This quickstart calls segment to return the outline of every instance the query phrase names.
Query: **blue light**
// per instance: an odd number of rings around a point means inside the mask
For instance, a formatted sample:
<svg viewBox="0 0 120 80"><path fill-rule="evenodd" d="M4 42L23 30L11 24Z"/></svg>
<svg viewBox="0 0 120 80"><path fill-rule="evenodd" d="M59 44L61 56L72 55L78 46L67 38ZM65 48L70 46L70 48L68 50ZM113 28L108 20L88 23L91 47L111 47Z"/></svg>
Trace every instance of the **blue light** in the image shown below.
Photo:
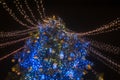
<svg viewBox="0 0 120 80"><path fill-rule="evenodd" d="M75 57L75 54L74 53L70 53L70 57Z"/></svg>
<svg viewBox="0 0 120 80"><path fill-rule="evenodd" d="M74 71L72 70L70 70L66 72L66 76L67 76L71 79L73 79L74 75Z"/></svg>
<svg viewBox="0 0 120 80"><path fill-rule="evenodd" d="M64 52L62 51L61 50L59 55L60 59L63 59L64 57Z"/></svg>
<svg viewBox="0 0 120 80"><path fill-rule="evenodd" d="M52 53L52 48L49 48L49 53Z"/></svg>
<svg viewBox="0 0 120 80"><path fill-rule="evenodd" d="M19 64L21 68L21 73L23 73L24 74L21 80L81 80L81 79L83 76L83 72L86 68L86 65L90 64L91 65L93 64L88 60L86 59L87 53L86 48L87 48L89 44L85 42L86 43L82 43L79 38L75 35L68 36L67 33L63 32L66 30L63 30L62 26L52 27L42 27L42 25L40 26L39 35L39 40L38 38L36 42L33 42L36 37L32 38L28 40L27 41L25 46L27 47L22 51L16 55L17 57L18 58L22 60L19 63ZM30 51L28 54L26 50L28 50ZM54 24L56 24L56 22L51 22ZM64 41L62 42L61 43L61 38ZM54 26L56 25L51 25Z"/></svg>
<svg viewBox="0 0 120 80"><path fill-rule="evenodd" d="M56 69L57 68L57 64L55 62L53 65L53 69Z"/></svg>
<svg viewBox="0 0 120 80"><path fill-rule="evenodd" d="M41 80L45 80L45 75L41 75Z"/></svg>

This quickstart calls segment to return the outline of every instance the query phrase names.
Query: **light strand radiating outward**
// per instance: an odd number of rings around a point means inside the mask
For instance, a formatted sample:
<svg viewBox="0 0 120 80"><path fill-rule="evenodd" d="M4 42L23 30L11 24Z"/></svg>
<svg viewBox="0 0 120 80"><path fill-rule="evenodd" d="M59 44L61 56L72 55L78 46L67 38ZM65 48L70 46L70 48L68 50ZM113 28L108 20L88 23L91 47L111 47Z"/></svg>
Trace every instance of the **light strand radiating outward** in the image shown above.
<svg viewBox="0 0 120 80"><path fill-rule="evenodd" d="M31 20L27 14L26 14L25 10L24 10L22 5L20 4L19 0L14 0L14 2L17 8L20 13L24 18L25 20L29 22L32 26L38 26L32 22L34 21L31 21Z"/></svg>
<svg viewBox="0 0 120 80"><path fill-rule="evenodd" d="M24 23L15 16L15 13L13 13L12 9L9 8L6 3L1 1L0 3L2 3L3 7L3 9L4 7L7 12L8 10L9 15L13 17L13 19L23 26L26 26L28 29L29 27L30 26Z"/></svg>
<svg viewBox="0 0 120 80"><path fill-rule="evenodd" d="M3 47L13 44L23 41L31 37L26 37L24 38L23 38L9 42L3 43L0 44L0 47Z"/></svg>
<svg viewBox="0 0 120 80"><path fill-rule="evenodd" d="M40 0L40 4L42 9L44 19L45 17L46 19L45 8L43 6L43 2L44 1Z"/></svg>
<svg viewBox="0 0 120 80"><path fill-rule="evenodd" d="M120 47L118 47L111 45L101 42L100 42L90 39L87 40L90 42L90 45L99 49L110 53L116 55L116 54L120 54Z"/></svg>
<svg viewBox="0 0 120 80"><path fill-rule="evenodd" d="M120 19L119 18L113 21L108 24L102 26L94 30L89 31L81 33L77 33L77 35L81 36L94 35L102 33L109 32L116 30L118 30L120 27ZM114 28L115 26L115 30ZM117 27L116 28L116 26L117 26ZM112 28L114 29L111 29Z"/></svg>
<svg viewBox="0 0 120 80"><path fill-rule="evenodd" d="M4 56L5 57L0 57L0 61L6 58L7 58L12 55L15 54L24 48L25 47L22 47L18 49Z"/></svg>
<svg viewBox="0 0 120 80"><path fill-rule="evenodd" d="M120 74L120 64L117 63L107 57L103 55L98 51L91 47L89 47L90 53L90 55L94 56L92 55L95 54L98 60L99 60L112 69L116 71ZM92 53L91 54L91 52L92 52Z"/></svg>
<svg viewBox="0 0 120 80"><path fill-rule="evenodd" d="M39 13L41 19L43 20L43 16L41 11L40 10L39 2L37 0L33 0L36 2L37 10Z"/></svg>
<svg viewBox="0 0 120 80"><path fill-rule="evenodd" d="M17 36L17 37L23 35L24 35L37 31L38 28L35 27L35 28L23 30L22 31L18 31L6 32L0 32L0 38L6 37L10 37Z"/></svg>
<svg viewBox="0 0 120 80"><path fill-rule="evenodd" d="M31 9L28 4L27 0L24 0L26 6L31 15L31 16L36 23L38 24L38 21L35 17Z"/></svg>
<svg viewBox="0 0 120 80"><path fill-rule="evenodd" d="M108 30L102 31L96 33L90 34L88 35L96 35L100 34L107 33L114 31L116 31L120 29L120 24L119 26Z"/></svg>

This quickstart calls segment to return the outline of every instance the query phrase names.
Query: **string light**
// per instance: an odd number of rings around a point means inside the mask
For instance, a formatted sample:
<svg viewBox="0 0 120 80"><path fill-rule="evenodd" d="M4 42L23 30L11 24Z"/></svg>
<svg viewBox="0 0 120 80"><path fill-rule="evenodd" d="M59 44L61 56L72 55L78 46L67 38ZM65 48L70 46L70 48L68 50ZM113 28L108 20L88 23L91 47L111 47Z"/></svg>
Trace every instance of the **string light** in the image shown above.
<svg viewBox="0 0 120 80"><path fill-rule="evenodd" d="M102 26L96 29L89 31L81 33L76 33L77 35L82 36L93 35L102 33L106 32L115 31L113 30L118 30L120 27L119 28L120 24L120 21L118 17L116 20L114 20L108 24ZM111 30L107 30L114 27L117 25L117 28ZM105 31L106 30L108 31Z"/></svg>
<svg viewBox="0 0 120 80"><path fill-rule="evenodd" d="M29 22L32 26L38 26L32 22L34 21L31 21L31 20L24 10L22 6L19 1L20 0L15 0L14 2L16 6L16 7L22 16L24 16L24 19Z"/></svg>
<svg viewBox="0 0 120 80"><path fill-rule="evenodd" d="M31 37L26 37L24 38L23 38L9 42L2 43L1 42L0 47L3 47L13 44L23 41Z"/></svg>
<svg viewBox="0 0 120 80"><path fill-rule="evenodd" d="M22 47L8 54L3 57L0 58L0 61L6 58L7 58L12 55L18 52L24 48L25 47Z"/></svg>
<svg viewBox="0 0 120 80"><path fill-rule="evenodd" d="M15 13L13 13L12 9L9 8L6 3L1 1L3 8L8 12L10 16L12 16L14 20L23 26L26 26L24 27L30 28L29 25L26 24L19 20L15 15Z"/></svg>
<svg viewBox="0 0 120 80"><path fill-rule="evenodd" d="M99 60L112 69L119 73L120 73L120 64L117 63L103 55L98 51L91 47L89 47L90 54L89 52L89 54L93 56L94 55L92 54L97 55L93 57L97 57L98 61ZM105 63L105 61L106 61L106 62Z"/></svg>
<svg viewBox="0 0 120 80"><path fill-rule="evenodd" d="M39 2L37 0L33 0L36 2L37 10L39 13L42 20L43 20L43 18L42 14L40 10Z"/></svg>
<svg viewBox="0 0 120 80"><path fill-rule="evenodd" d="M115 27L117 28L108 29L110 30L101 31L96 33L90 34L88 35L96 35L106 33L119 30L120 28L120 27Z"/></svg>
<svg viewBox="0 0 120 80"><path fill-rule="evenodd" d="M89 34L87 35L96 35L106 33L119 30L120 28L120 23L117 23L117 24L110 28L105 30L100 31L95 33Z"/></svg>
<svg viewBox="0 0 120 80"><path fill-rule="evenodd" d="M43 2L44 1L40 0L40 2L43 14L43 17L46 18L45 12L45 8L43 6Z"/></svg>
<svg viewBox="0 0 120 80"><path fill-rule="evenodd" d="M28 4L27 0L24 0L26 6L31 15L31 16L36 23L38 24L38 22L33 13L31 9Z"/></svg>
<svg viewBox="0 0 120 80"><path fill-rule="evenodd" d="M87 38L86 41L87 39L90 43L90 45L101 50L108 52L115 55L120 53L120 47L118 47L111 45L101 42L100 42L90 39Z"/></svg>
<svg viewBox="0 0 120 80"><path fill-rule="evenodd" d="M0 38L9 37L17 36L17 37L22 35L26 35L30 33L32 33L38 31L36 27L35 29L31 28L33 29L27 29L22 31L18 31L8 32L0 32Z"/></svg>

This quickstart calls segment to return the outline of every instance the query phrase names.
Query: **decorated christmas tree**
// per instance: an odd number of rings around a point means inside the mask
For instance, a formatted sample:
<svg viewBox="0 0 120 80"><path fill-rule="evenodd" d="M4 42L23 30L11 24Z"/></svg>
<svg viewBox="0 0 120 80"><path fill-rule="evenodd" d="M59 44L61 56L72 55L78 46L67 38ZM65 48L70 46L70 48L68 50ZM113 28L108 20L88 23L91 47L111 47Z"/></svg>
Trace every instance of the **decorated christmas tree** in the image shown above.
<svg viewBox="0 0 120 80"><path fill-rule="evenodd" d="M82 41L76 34L70 34L71 31L67 29L60 18L54 19L56 18L46 18L43 23L39 24L39 28L37 32L35 33L31 33L31 38L27 40L23 50L15 55L15 59L19 60L18 61L18 64L12 68L12 71L18 74L21 80L82 80L84 75L87 74L87 73L91 68L92 63L88 60L86 59L87 53L87 49L90 43Z"/></svg>

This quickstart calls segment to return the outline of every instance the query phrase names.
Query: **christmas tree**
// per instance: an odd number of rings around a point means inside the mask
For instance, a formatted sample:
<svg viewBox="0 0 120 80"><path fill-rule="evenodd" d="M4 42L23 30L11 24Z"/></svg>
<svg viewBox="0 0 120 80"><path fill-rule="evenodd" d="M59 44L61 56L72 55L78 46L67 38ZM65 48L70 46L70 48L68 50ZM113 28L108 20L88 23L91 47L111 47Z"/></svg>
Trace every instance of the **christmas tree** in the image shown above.
<svg viewBox="0 0 120 80"><path fill-rule="evenodd" d="M47 18L49 19L45 19L43 23L39 24L39 28L37 32L36 33L32 33L30 34L32 37L26 41L25 48L20 52L15 55L15 57L18 61L19 62L17 68L15 67L14 66L12 71L17 73L20 77L20 80L82 80L83 77L91 68L92 63L88 60L86 59L87 53L87 49L90 43L82 41L76 34L70 34L70 30L67 29L60 18L54 19L56 18ZM16 68L17 70L14 69Z"/></svg>

